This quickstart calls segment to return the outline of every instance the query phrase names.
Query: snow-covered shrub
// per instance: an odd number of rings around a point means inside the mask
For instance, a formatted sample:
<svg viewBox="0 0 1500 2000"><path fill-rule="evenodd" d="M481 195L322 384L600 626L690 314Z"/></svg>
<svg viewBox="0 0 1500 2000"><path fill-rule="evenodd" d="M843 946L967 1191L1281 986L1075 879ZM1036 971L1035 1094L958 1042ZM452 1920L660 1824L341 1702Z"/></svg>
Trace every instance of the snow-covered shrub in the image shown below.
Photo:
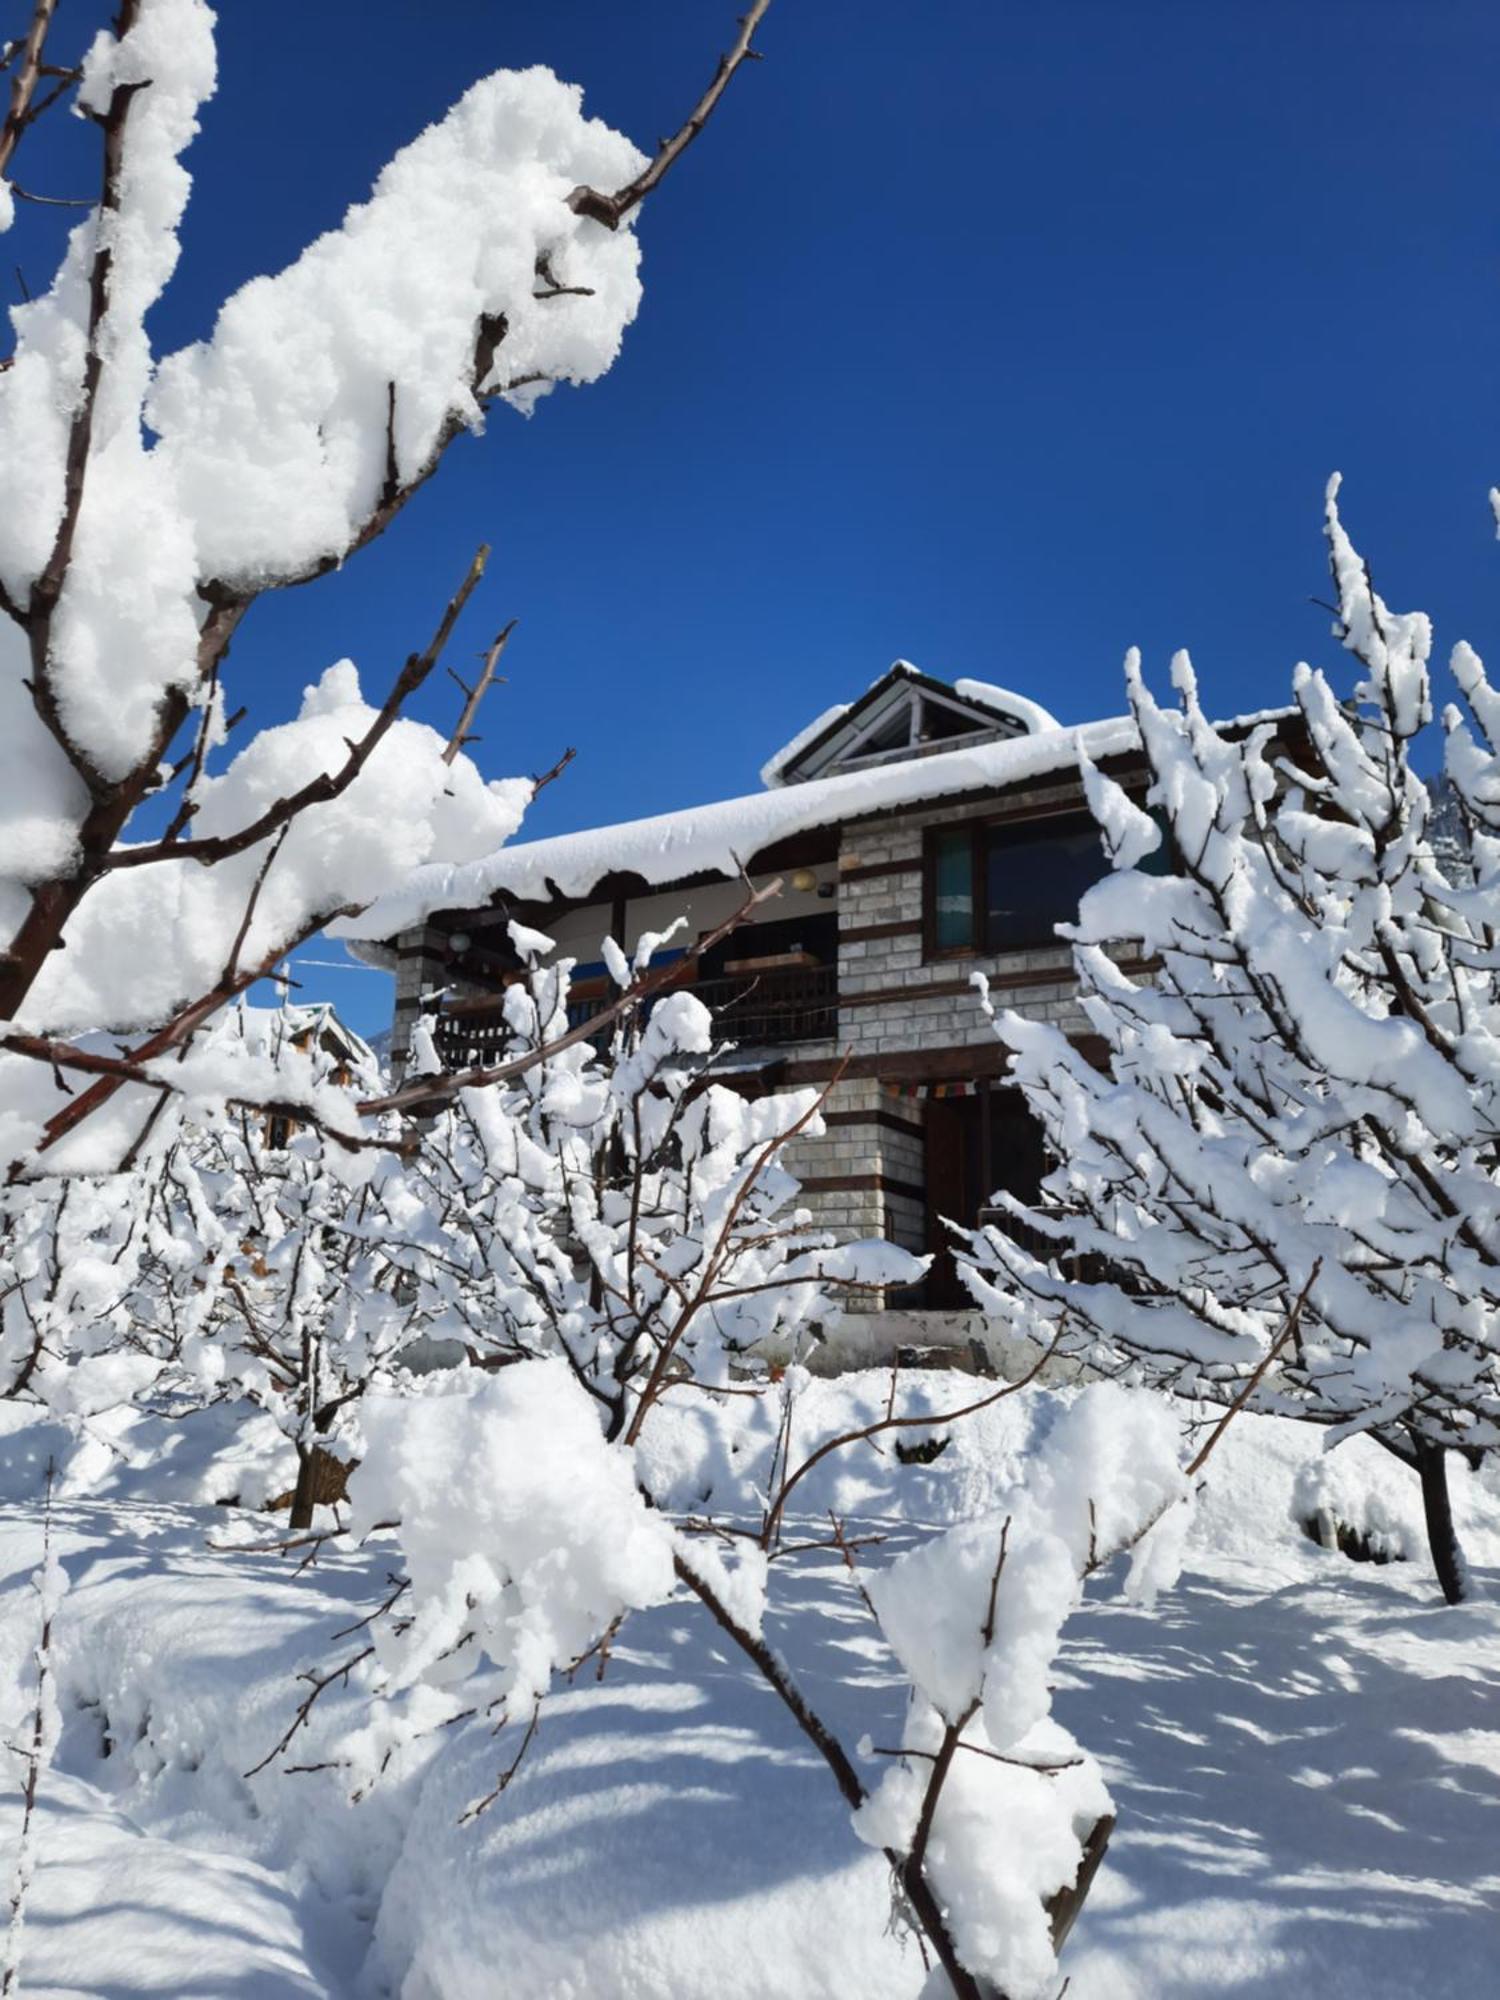
<svg viewBox="0 0 1500 2000"><path fill-rule="evenodd" d="M566 960L508 988L505 1004L514 1052L534 1050L539 1058L507 1085L467 1090L425 1135L413 1170L446 1249L431 1265L433 1333L459 1339L476 1363L561 1353L599 1407L609 1436L635 1445L652 1409L675 1384L720 1388L773 1336L797 1350L838 1310L835 1290L913 1282L922 1264L880 1240L844 1245L814 1226L780 1157L792 1138L821 1131L820 1093L808 1089L750 1099L713 1078L714 1018L690 990L672 992L614 1025L604 1049L582 1041L550 1053L566 1031L571 964ZM647 938L631 964L609 947L622 994L644 975L659 939Z"/></svg>
<svg viewBox="0 0 1500 2000"><path fill-rule="evenodd" d="M1006 1201L1060 1256L1040 1259L998 1227L975 1235L967 1271L976 1297L993 1313L1059 1332L1069 1350L1183 1393L1303 1418L1327 1427L1330 1443L1365 1430L1421 1473L1433 1554L1450 1600L1464 1589L1446 1501L1445 1452L1488 1453L1500 1439L1500 963L1494 943L1500 816L1495 750L1500 707L1474 654L1460 646L1452 661L1470 713L1447 712L1448 768L1463 810L1465 865L1446 868L1432 844L1432 794L1412 769L1413 742L1431 717L1428 620L1388 610L1341 527L1334 484L1326 512L1341 636L1365 669L1351 699L1341 699L1325 673L1297 669L1291 713L1246 731L1221 731L1206 718L1186 655L1173 662L1178 709L1158 706L1132 657L1126 671L1159 824L1100 771L1084 772L1115 872L1087 894L1070 935L1085 1009L1109 1056L1098 1069L1056 1029L1006 1013L995 1025L1058 1162L1036 1209ZM1103 1272L1097 1283L1066 1275L1061 1257L1081 1254ZM1166 838L1173 870L1147 874L1138 864ZM1110 952L1123 944L1152 968L1134 976Z"/></svg>
<svg viewBox="0 0 1500 2000"><path fill-rule="evenodd" d="M952 1943L964 1969L1015 2000L1041 2000L1055 1992L1062 1909L1109 1834L1113 1806L1096 1764L1051 1716L1051 1679L1066 1621L1080 1603L1084 1578L1126 1548L1135 1550L1127 1590L1146 1599L1174 1581L1190 1516L1190 1489L1179 1462L1178 1428L1168 1409L1104 1383L1086 1390L1053 1429L1020 1486L993 1513L959 1525L864 1578L868 1602L913 1687L900 1754L854 1817L860 1837L900 1858L907 1893L920 1895L922 1873L946 1913Z"/></svg>

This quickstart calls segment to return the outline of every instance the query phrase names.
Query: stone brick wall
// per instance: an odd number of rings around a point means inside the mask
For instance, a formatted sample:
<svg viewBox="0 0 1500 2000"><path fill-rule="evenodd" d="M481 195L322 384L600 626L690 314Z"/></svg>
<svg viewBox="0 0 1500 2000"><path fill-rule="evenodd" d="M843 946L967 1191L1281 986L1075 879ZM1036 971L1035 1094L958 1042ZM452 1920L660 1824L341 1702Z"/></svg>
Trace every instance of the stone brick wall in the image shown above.
<svg viewBox="0 0 1500 2000"><path fill-rule="evenodd" d="M424 926L400 933L395 941L398 957L395 979L395 998L392 1027L391 1062L393 1072L398 1079L404 1070L411 1032L421 1013L421 994L445 983L446 975L445 962L430 949L436 946L439 933L431 927Z"/></svg>
<svg viewBox="0 0 1500 2000"><path fill-rule="evenodd" d="M1070 954L1062 944L1008 954L923 961L923 854L926 829L991 816L994 802L980 801L870 822L844 831L840 860L840 1044L862 1055L932 1047L991 1044L992 1034L969 980L976 970L988 976L994 1002L1082 1034L1088 1025L1074 998ZM1007 799L1007 807L1046 809L1077 801L1075 786L1041 788ZM910 926L904 933L877 938L845 938L844 933L897 922ZM892 867L902 872L866 876L853 870Z"/></svg>

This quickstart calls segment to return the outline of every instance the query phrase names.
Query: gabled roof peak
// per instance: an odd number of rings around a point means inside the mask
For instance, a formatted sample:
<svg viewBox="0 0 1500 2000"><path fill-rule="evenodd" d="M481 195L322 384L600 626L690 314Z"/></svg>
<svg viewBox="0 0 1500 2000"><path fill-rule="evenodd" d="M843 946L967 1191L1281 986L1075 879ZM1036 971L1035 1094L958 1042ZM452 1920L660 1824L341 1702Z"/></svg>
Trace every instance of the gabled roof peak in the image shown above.
<svg viewBox="0 0 1500 2000"><path fill-rule="evenodd" d="M1039 733L1061 727L1049 713L1034 702L986 682L962 679L951 684L928 675L905 659L898 659L852 703L835 705L819 715L768 761L760 775L770 789L839 773L931 754L953 747Z"/></svg>

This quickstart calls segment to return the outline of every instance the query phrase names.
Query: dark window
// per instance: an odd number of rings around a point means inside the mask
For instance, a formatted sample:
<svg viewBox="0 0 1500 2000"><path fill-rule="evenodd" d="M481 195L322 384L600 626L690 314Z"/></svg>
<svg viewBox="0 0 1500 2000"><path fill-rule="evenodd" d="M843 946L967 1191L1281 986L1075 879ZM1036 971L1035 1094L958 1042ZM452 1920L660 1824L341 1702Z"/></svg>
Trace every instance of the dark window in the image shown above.
<svg viewBox="0 0 1500 2000"><path fill-rule="evenodd" d="M1075 917L1082 894L1109 871L1098 826L1089 813L986 829L984 861L985 945L989 952L1000 953L1053 943L1057 924Z"/></svg>
<svg viewBox="0 0 1500 2000"><path fill-rule="evenodd" d="M1084 892L1110 871L1099 828L1090 814L1080 810L1032 820L987 825L981 822L929 831L927 849L926 939L929 958L981 952L999 954L1054 944L1057 924L1074 919ZM1139 864L1144 873L1168 873L1172 864L1168 841Z"/></svg>
<svg viewBox="0 0 1500 2000"><path fill-rule="evenodd" d="M921 737L923 741L947 740L978 733L989 726L971 715L963 713L941 702L927 700L923 703L921 719Z"/></svg>
<svg viewBox="0 0 1500 2000"><path fill-rule="evenodd" d="M909 745L911 736L911 712L909 703L902 703L896 711L874 729L871 734L856 742L849 754L852 760L902 749Z"/></svg>

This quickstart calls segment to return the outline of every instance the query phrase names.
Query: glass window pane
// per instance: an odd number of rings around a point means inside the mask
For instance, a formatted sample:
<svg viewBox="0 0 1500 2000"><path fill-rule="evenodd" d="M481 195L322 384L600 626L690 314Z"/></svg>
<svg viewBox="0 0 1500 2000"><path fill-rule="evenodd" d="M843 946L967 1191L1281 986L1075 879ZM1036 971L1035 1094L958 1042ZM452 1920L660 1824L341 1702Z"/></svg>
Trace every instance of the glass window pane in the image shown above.
<svg viewBox="0 0 1500 2000"><path fill-rule="evenodd" d="M934 886L933 941L937 951L957 950L972 946L974 941L973 859L972 834L968 828L940 832L935 839L933 877Z"/></svg>
<svg viewBox="0 0 1500 2000"><path fill-rule="evenodd" d="M1035 947L1055 942L1055 925L1075 918L1082 893L1109 870L1098 827L1090 815L1071 815L1029 826L992 830L986 857L986 946L992 953Z"/></svg>

